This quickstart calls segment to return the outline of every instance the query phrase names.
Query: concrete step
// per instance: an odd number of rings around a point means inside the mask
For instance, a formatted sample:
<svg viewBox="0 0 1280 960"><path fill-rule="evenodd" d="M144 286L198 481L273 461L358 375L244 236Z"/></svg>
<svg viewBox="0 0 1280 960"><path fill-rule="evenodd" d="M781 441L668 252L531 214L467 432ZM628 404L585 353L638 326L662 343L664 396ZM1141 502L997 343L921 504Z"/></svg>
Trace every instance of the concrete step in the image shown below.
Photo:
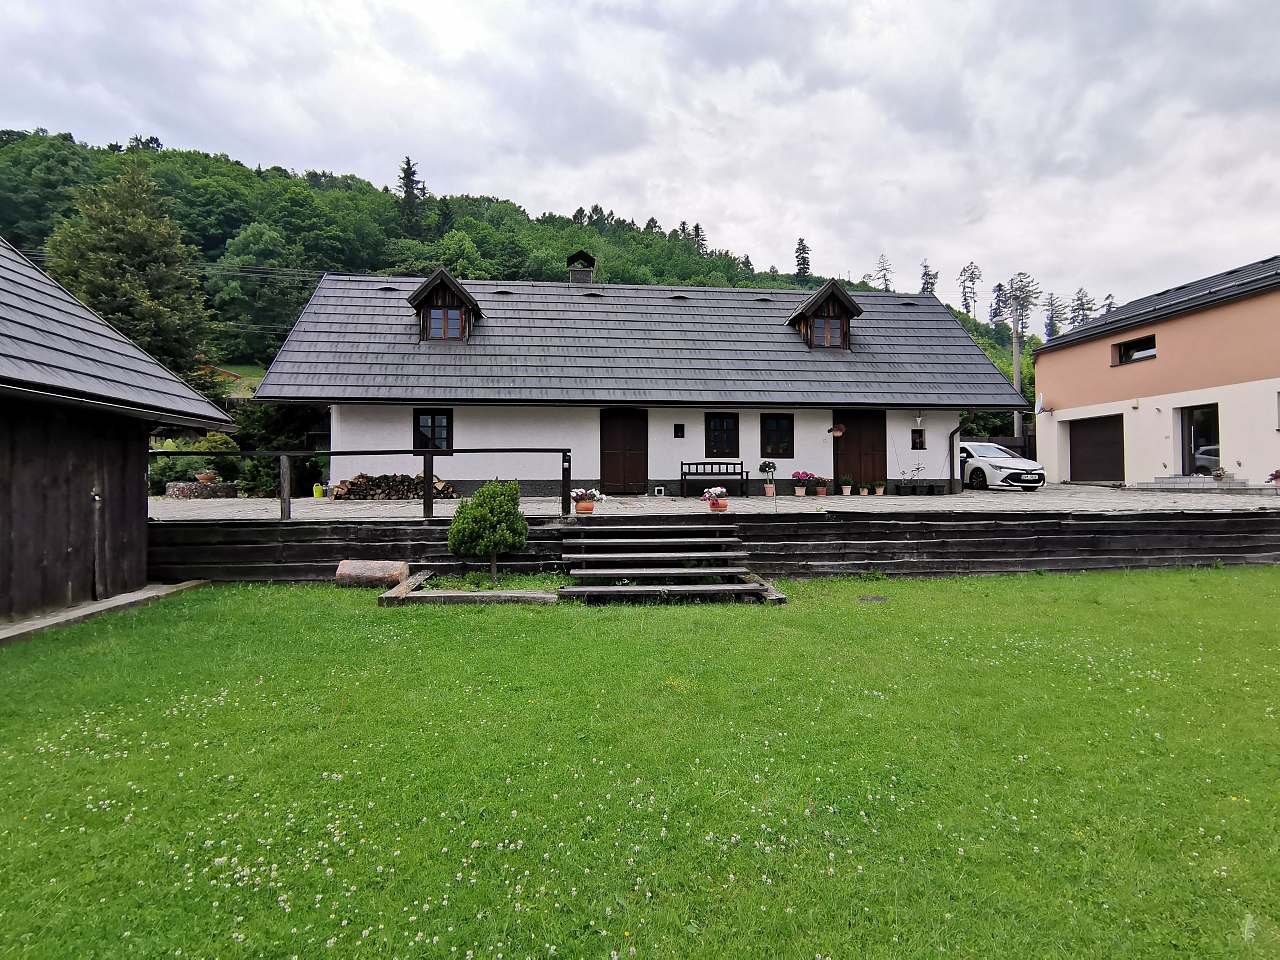
<svg viewBox="0 0 1280 960"><path fill-rule="evenodd" d="M685 547L713 545L739 545L743 542L738 537L682 537L678 538L607 538L585 539L565 539L561 546L568 547L588 547L592 548L615 547L636 547L659 546Z"/></svg>
<svg viewBox="0 0 1280 960"><path fill-rule="evenodd" d="M683 597L766 597L770 591L766 585L758 583L726 583L728 584L626 585L568 586L559 588L559 595L565 598L591 600L665 599Z"/></svg>
<svg viewBox="0 0 1280 960"><path fill-rule="evenodd" d="M574 555L570 559L578 563L607 563L637 561L715 560L719 561L734 560L745 560L748 555L746 551L733 550L733 551L699 551L672 553L664 552L589 554Z"/></svg>
<svg viewBox="0 0 1280 960"><path fill-rule="evenodd" d="M742 566L729 566L721 567L705 566L703 567L664 567L608 568L595 569L581 568L571 569L568 575L578 578L609 578L642 579L651 578L692 579L714 576L737 577L749 575L749 568Z"/></svg>
<svg viewBox="0 0 1280 960"><path fill-rule="evenodd" d="M565 536L603 535L607 536L626 535L659 535L684 536L688 535L703 536L714 534L734 534L738 531L736 524L689 524L679 523L657 524L595 524L587 525L579 523L566 528Z"/></svg>

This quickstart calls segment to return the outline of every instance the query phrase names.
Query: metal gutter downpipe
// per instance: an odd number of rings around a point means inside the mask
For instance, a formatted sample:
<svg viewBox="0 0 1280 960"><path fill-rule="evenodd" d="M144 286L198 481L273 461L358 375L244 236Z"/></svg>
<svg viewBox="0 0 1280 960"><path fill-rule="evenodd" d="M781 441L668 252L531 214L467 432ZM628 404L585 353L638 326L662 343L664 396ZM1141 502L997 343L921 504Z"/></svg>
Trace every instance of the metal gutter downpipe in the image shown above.
<svg viewBox="0 0 1280 960"><path fill-rule="evenodd" d="M949 493L955 494L963 491L963 477L958 485L955 476L955 458L956 438L962 428L962 424L958 421L957 427L948 434L948 469Z"/></svg>

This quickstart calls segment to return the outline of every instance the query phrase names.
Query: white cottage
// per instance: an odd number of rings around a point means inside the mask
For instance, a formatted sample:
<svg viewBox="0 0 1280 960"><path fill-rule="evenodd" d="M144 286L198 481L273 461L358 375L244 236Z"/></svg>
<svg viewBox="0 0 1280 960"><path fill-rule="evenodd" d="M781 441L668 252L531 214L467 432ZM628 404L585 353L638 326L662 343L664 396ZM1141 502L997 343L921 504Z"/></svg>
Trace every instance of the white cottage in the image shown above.
<svg viewBox="0 0 1280 960"><path fill-rule="evenodd" d="M570 257L570 282L458 281L442 269L428 278L325 275L258 389L258 400L328 404L332 450L434 449L436 472L465 491L492 477L518 478L527 494L555 493L560 480L560 459L540 454L460 454L444 460L453 447L567 447L572 450L573 482L615 493L677 493L684 463L741 463L759 489L761 460L776 462L781 493L794 471L866 481L933 483L940 488L958 490L956 439L962 409L1019 409L1023 400L934 295L854 291L833 280L816 291L596 284L589 255ZM418 473L421 459L408 455L333 457L334 482L362 473Z"/></svg>

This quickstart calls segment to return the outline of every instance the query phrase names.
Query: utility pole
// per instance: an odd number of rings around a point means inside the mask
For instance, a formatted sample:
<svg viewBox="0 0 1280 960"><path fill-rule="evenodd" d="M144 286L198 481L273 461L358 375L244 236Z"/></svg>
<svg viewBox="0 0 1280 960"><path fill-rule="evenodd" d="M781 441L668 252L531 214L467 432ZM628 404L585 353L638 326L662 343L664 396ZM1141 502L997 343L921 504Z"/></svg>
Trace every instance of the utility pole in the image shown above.
<svg viewBox="0 0 1280 960"><path fill-rule="evenodd" d="M1013 381L1016 390L1021 397L1022 392L1021 333L1020 324L1015 321L1013 326L1012 349ZM1014 438L1022 438L1024 434L1023 414L1022 410L1016 410L1013 417Z"/></svg>

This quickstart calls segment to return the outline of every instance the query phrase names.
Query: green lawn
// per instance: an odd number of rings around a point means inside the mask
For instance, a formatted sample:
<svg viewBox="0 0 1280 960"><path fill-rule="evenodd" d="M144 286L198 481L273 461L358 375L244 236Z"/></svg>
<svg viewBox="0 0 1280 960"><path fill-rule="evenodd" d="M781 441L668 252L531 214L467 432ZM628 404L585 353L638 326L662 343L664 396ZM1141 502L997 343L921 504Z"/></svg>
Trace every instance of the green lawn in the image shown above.
<svg viewBox="0 0 1280 960"><path fill-rule="evenodd" d="M376 608L374 592L279 586L210 587L0 649L0 957L176 956L711 957L1277 957L1280 943L1280 568L929 580L784 583L788 606Z"/></svg>
<svg viewBox="0 0 1280 960"><path fill-rule="evenodd" d="M266 368L261 366L249 364L228 364L221 367L240 376L241 380L233 382L230 386L230 392L231 396L251 397L265 376Z"/></svg>

